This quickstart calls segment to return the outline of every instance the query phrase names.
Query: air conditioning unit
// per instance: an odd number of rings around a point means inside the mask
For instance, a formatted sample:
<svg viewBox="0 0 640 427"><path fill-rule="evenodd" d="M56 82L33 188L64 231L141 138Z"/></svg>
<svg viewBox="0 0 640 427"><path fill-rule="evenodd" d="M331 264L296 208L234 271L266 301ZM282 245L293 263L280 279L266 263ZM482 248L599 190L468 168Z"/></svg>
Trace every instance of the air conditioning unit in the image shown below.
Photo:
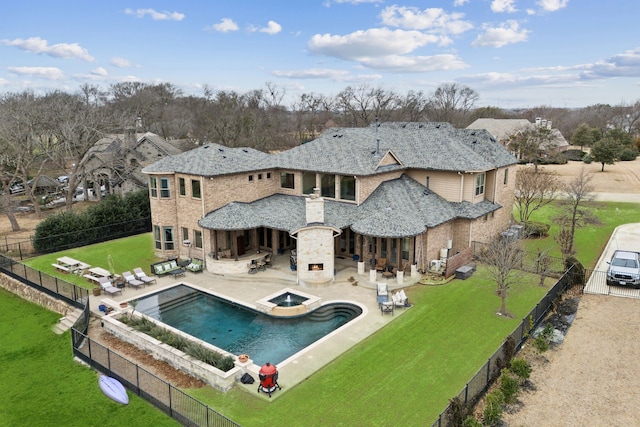
<svg viewBox="0 0 640 427"><path fill-rule="evenodd" d="M183 245L185 246L189 246L191 245L191 241L189 240L183 240Z"/></svg>
<svg viewBox="0 0 640 427"><path fill-rule="evenodd" d="M439 270L441 265L441 261L439 260L432 260L431 262L430 260L430 265L429 267L430 271L437 271Z"/></svg>

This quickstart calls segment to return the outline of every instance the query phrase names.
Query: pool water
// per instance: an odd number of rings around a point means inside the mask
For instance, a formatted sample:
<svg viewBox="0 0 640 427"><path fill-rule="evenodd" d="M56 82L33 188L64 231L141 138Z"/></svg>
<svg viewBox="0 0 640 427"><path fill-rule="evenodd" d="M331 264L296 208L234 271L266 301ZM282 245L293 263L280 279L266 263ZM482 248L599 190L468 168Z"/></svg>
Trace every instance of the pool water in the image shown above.
<svg viewBox="0 0 640 427"><path fill-rule="evenodd" d="M328 304L302 316L286 318L271 316L200 291L184 285L174 287L140 299L135 310L140 312L233 354L249 354L255 364L261 365L267 362L278 364L321 338L352 320L362 313L362 309L355 304L343 303Z"/></svg>

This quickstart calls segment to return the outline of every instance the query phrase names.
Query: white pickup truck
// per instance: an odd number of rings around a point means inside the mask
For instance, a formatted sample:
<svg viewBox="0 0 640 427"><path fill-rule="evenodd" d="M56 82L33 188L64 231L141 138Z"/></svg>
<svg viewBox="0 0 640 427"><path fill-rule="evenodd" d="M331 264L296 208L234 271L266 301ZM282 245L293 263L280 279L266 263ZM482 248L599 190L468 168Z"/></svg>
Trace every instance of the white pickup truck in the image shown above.
<svg viewBox="0 0 640 427"><path fill-rule="evenodd" d="M638 252L623 250L616 250L613 255L610 261L606 262L609 264L606 280L608 285L625 286L640 288L640 253Z"/></svg>

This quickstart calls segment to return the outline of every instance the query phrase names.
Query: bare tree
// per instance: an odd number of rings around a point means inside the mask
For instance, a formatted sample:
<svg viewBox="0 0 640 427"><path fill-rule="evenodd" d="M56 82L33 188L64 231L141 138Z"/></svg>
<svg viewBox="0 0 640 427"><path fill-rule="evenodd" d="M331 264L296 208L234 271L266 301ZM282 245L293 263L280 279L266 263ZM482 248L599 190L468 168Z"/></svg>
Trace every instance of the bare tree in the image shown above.
<svg viewBox="0 0 640 427"><path fill-rule="evenodd" d="M488 276L496 283L497 287L496 293L501 299L501 306L498 314L509 318L510 316L506 308L506 304L508 293L512 286L518 283L521 273L519 269L522 264L524 256L524 252L520 247L520 241L512 238L506 238L500 237L483 248L477 258L485 265Z"/></svg>
<svg viewBox="0 0 640 427"><path fill-rule="evenodd" d="M469 87L460 85L456 83L447 83L438 87L429 99L429 115L431 120L436 121L448 122L456 126L461 125L464 119L472 109L479 97L478 93Z"/></svg>
<svg viewBox="0 0 640 427"><path fill-rule="evenodd" d="M517 171L516 178L515 199L516 207L519 213L519 218L520 222L524 222L529 221L531 215L535 211L554 201L557 197L562 187L560 182L553 174L545 172L542 168L537 169L532 167L520 167Z"/></svg>
<svg viewBox="0 0 640 427"><path fill-rule="evenodd" d="M565 187L563 193L563 197L559 198L560 214L555 219L562 229L567 229L562 233L568 233L563 238L563 254L572 254L574 250L575 230L589 224L596 224L599 222L597 218L585 203L591 201L595 196L594 191L595 187L591 183L593 175L587 173L585 168L583 167L578 175L569 183Z"/></svg>

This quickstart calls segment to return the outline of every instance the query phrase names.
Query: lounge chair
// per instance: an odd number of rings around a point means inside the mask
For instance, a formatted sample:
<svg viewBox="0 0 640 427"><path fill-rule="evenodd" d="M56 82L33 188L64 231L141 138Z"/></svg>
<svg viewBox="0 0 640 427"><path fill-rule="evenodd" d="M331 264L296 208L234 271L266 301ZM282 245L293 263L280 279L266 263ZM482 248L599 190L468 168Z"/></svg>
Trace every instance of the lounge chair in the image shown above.
<svg viewBox="0 0 640 427"><path fill-rule="evenodd" d="M374 268L375 268L375 270L384 272L386 270L387 260L386 258L381 258L379 259L378 259Z"/></svg>
<svg viewBox="0 0 640 427"><path fill-rule="evenodd" d="M100 277L98 280L101 287L105 292L112 295L118 293L122 294L122 289L113 286L111 281L109 278L105 277Z"/></svg>
<svg viewBox="0 0 640 427"><path fill-rule="evenodd" d="M136 278L146 284L150 284L156 282L156 279L149 276L141 269L143 268L134 268L133 271Z"/></svg>
<svg viewBox="0 0 640 427"><path fill-rule="evenodd" d="M389 299L388 294L388 285L385 283L377 283L377 300L378 304L381 304L385 302L388 302Z"/></svg>
<svg viewBox="0 0 640 427"><path fill-rule="evenodd" d="M137 279L136 278L130 271L127 271L122 273L122 277L123 277L127 285L129 285L135 288L137 288L145 285L145 282L142 281Z"/></svg>
<svg viewBox="0 0 640 427"><path fill-rule="evenodd" d="M269 254L265 255L264 260L266 268L267 267L272 267L271 256L270 252Z"/></svg>

